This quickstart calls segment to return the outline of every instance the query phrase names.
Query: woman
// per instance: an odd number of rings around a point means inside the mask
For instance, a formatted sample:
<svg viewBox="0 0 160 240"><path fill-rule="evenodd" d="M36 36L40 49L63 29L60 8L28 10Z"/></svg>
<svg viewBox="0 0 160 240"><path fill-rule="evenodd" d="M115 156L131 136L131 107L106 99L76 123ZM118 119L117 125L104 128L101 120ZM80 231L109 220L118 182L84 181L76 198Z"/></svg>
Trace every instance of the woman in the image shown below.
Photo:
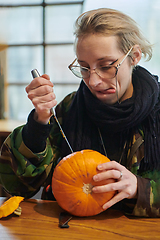
<svg viewBox="0 0 160 240"><path fill-rule="evenodd" d="M82 79L78 91L67 96L56 108L56 114L69 141L74 151L85 149L92 149L100 152L112 160L97 167L101 172L93 177L94 181L99 181L113 177L116 181L107 185L94 187L92 191L98 193L116 190L117 194L109 201L104 204L103 210L113 206L122 210L126 213L139 216L159 217L160 197L160 184L159 180L160 172L159 158L160 154L159 118L160 114L159 93L159 85L156 77L143 68L137 65L143 55L150 59L152 55L152 48L148 41L143 37L134 21L129 17L118 11L110 9L99 9L84 13L77 19L75 33L76 37L75 48L77 57L69 67L74 74ZM30 197L36 193L42 185L45 186L42 198L54 199L50 187L53 170L59 160L71 152L62 136L50 110L57 104L52 84L48 75L45 74L36 78L26 87L26 91L35 108L30 114L26 126L15 129L3 145L0 162L1 173L0 177L2 185L12 194Z"/></svg>

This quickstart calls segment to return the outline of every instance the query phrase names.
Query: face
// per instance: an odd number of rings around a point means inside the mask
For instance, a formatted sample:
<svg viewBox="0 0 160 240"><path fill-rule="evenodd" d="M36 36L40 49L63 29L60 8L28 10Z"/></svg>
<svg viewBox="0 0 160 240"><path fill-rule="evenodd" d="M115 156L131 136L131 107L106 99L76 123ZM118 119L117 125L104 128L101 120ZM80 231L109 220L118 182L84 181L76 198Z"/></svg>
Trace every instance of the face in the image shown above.
<svg viewBox="0 0 160 240"><path fill-rule="evenodd" d="M88 68L91 70L90 77L83 80L92 93L96 97L103 102L107 104L113 104L117 102L118 99L121 102L126 99L131 97L133 93L132 76L132 69L130 56L126 58L118 70L117 76L112 79L102 78L96 74L96 72L92 70L98 67L103 67L107 65L111 64L116 61L113 65L117 66L122 60L125 55L118 47L117 37L113 36L105 36L98 34L89 34L89 35L82 37L78 39L76 49L77 59L80 65Z"/></svg>

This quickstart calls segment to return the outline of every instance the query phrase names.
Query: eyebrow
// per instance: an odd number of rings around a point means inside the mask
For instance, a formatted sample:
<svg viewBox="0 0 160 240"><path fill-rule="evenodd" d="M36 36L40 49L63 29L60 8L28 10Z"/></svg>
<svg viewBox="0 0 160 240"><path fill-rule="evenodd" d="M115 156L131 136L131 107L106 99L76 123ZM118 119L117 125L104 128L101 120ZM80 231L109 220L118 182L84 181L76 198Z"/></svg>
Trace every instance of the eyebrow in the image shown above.
<svg viewBox="0 0 160 240"><path fill-rule="evenodd" d="M110 59L106 59L109 57L107 56L105 57L104 57L97 59L97 61L108 60ZM86 61L80 60L78 58L76 59L80 62L84 62Z"/></svg>
<svg viewBox="0 0 160 240"><path fill-rule="evenodd" d="M86 62L82 60L78 60L77 58L78 63L86 63ZM108 65L113 65L114 63L118 61L118 59L117 59L110 64ZM98 61L106 60L104 59L106 58L102 58L98 59Z"/></svg>

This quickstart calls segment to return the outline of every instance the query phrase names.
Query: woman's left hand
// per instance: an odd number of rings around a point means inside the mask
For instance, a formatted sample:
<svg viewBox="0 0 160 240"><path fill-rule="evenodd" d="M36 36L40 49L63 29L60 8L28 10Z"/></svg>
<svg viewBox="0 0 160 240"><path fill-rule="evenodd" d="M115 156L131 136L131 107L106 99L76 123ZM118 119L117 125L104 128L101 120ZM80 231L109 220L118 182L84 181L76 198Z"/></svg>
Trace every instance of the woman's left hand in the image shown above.
<svg viewBox="0 0 160 240"><path fill-rule="evenodd" d="M103 205L104 210L109 208L113 205L122 200L126 198L130 199L132 198L136 198L137 192L137 177L127 169L123 166L115 161L111 161L99 165L98 164L97 169L101 172L93 176L93 180L96 182L103 180L109 179L113 179L117 180L115 182L100 186L97 186L93 187L92 191L97 194L99 193L113 191L117 191L117 194L110 200Z"/></svg>

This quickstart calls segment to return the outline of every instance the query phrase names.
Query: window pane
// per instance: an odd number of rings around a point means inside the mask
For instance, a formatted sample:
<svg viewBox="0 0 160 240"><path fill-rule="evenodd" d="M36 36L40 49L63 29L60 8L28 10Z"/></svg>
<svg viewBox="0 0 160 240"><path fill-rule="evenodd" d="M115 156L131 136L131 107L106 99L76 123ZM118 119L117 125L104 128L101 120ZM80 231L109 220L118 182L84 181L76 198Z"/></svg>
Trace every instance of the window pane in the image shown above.
<svg viewBox="0 0 160 240"><path fill-rule="evenodd" d="M0 22L4 24L0 25L1 38L0 40L6 43L7 44L12 44L37 43L41 43L42 41L42 7L22 7L18 8L0 8Z"/></svg>
<svg viewBox="0 0 160 240"><path fill-rule="evenodd" d="M42 46L37 46L35 47L10 47L8 50L8 82L29 82L31 79L31 70L35 68L37 68L41 73L43 70L43 51Z"/></svg>
<svg viewBox="0 0 160 240"><path fill-rule="evenodd" d="M46 7L46 41L47 43L54 42L72 42L74 38L73 33L73 26L76 19L79 16L81 12L81 5L63 5L65 6L59 5L61 6L52 6Z"/></svg>
<svg viewBox="0 0 160 240"><path fill-rule="evenodd" d="M34 107L32 104L32 102L28 99L27 94L25 91L25 86L9 86L8 89L8 93L9 109L9 113L6 115L10 118L8 119L14 119L26 122L27 120L27 118L30 112ZM62 85L64 86L55 86L54 89L56 96L57 101L58 103L68 94L72 92L77 90L78 86L79 85L70 85L66 86Z"/></svg>
<svg viewBox="0 0 160 240"><path fill-rule="evenodd" d="M154 74L160 76L159 58L160 54L160 33L159 29L160 17L160 1L158 0L153 0L152 3L153 3L152 6L148 6L143 17L145 19L140 19L139 23L142 24L143 21L143 24L142 29L145 35L153 45L153 55L152 59L148 62L146 62L142 59L140 63L140 65L144 66L145 67ZM139 16L134 16L137 18L139 18Z"/></svg>
<svg viewBox="0 0 160 240"><path fill-rule="evenodd" d="M25 91L25 87L23 86L9 86L8 89L8 93L9 109L9 113L8 115L9 119L15 119L25 121L27 120L27 117L30 111L34 108L30 100L28 99L27 94Z"/></svg>
<svg viewBox="0 0 160 240"><path fill-rule="evenodd" d="M125 13L134 19L138 24L142 30L143 33L153 45L153 55L152 59L148 62L146 62L142 57L142 59L139 64L145 67L154 74L160 75L159 61L160 51L160 33L159 29L160 23L160 1L158 0L143 0L139 1L139 0L132 1L120 0L122 1L116 0L109 1L103 0L96 1L90 0L85 0L84 2L84 6L83 10L84 12L92 9L95 9L103 7L111 8L119 10Z"/></svg>
<svg viewBox="0 0 160 240"><path fill-rule="evenodd" d="M47 0L44 2L49 3L63 3L74 2L72 3L77 2L78 2L81 0ZM92 0L92 1L93 1L94 0Z"/></svg>
<svg viewBox="0 0 160 240"><path fill-rule="evenodd" d="M13 4L31 4L42 3L42 0L26 0L28 1L24 0L0 0L0 4L6 5L9 4L15 5Z"/></svg>
<svg viewBox="0 0 160 240"><path fill-rule="evenodd" d="M77 84L78 85L74 85L68 84L70 85L56 85L54 86L54 90L56 97L57 103L58 103L66 96L70 93L77 90L79 85Z"/></svg>
<svg viewBox="0 0 160 240"><path fill-rule="evenodd" d="M80 79L79 79L73 75L71 71L68 69L68 65L74 60L75 56L73 48L73 45L66 45L60 46L62 45L58 46L48 46L46 49L46 72L50 75L53 82L54 83L75 83L79 83Z"/></svg>

